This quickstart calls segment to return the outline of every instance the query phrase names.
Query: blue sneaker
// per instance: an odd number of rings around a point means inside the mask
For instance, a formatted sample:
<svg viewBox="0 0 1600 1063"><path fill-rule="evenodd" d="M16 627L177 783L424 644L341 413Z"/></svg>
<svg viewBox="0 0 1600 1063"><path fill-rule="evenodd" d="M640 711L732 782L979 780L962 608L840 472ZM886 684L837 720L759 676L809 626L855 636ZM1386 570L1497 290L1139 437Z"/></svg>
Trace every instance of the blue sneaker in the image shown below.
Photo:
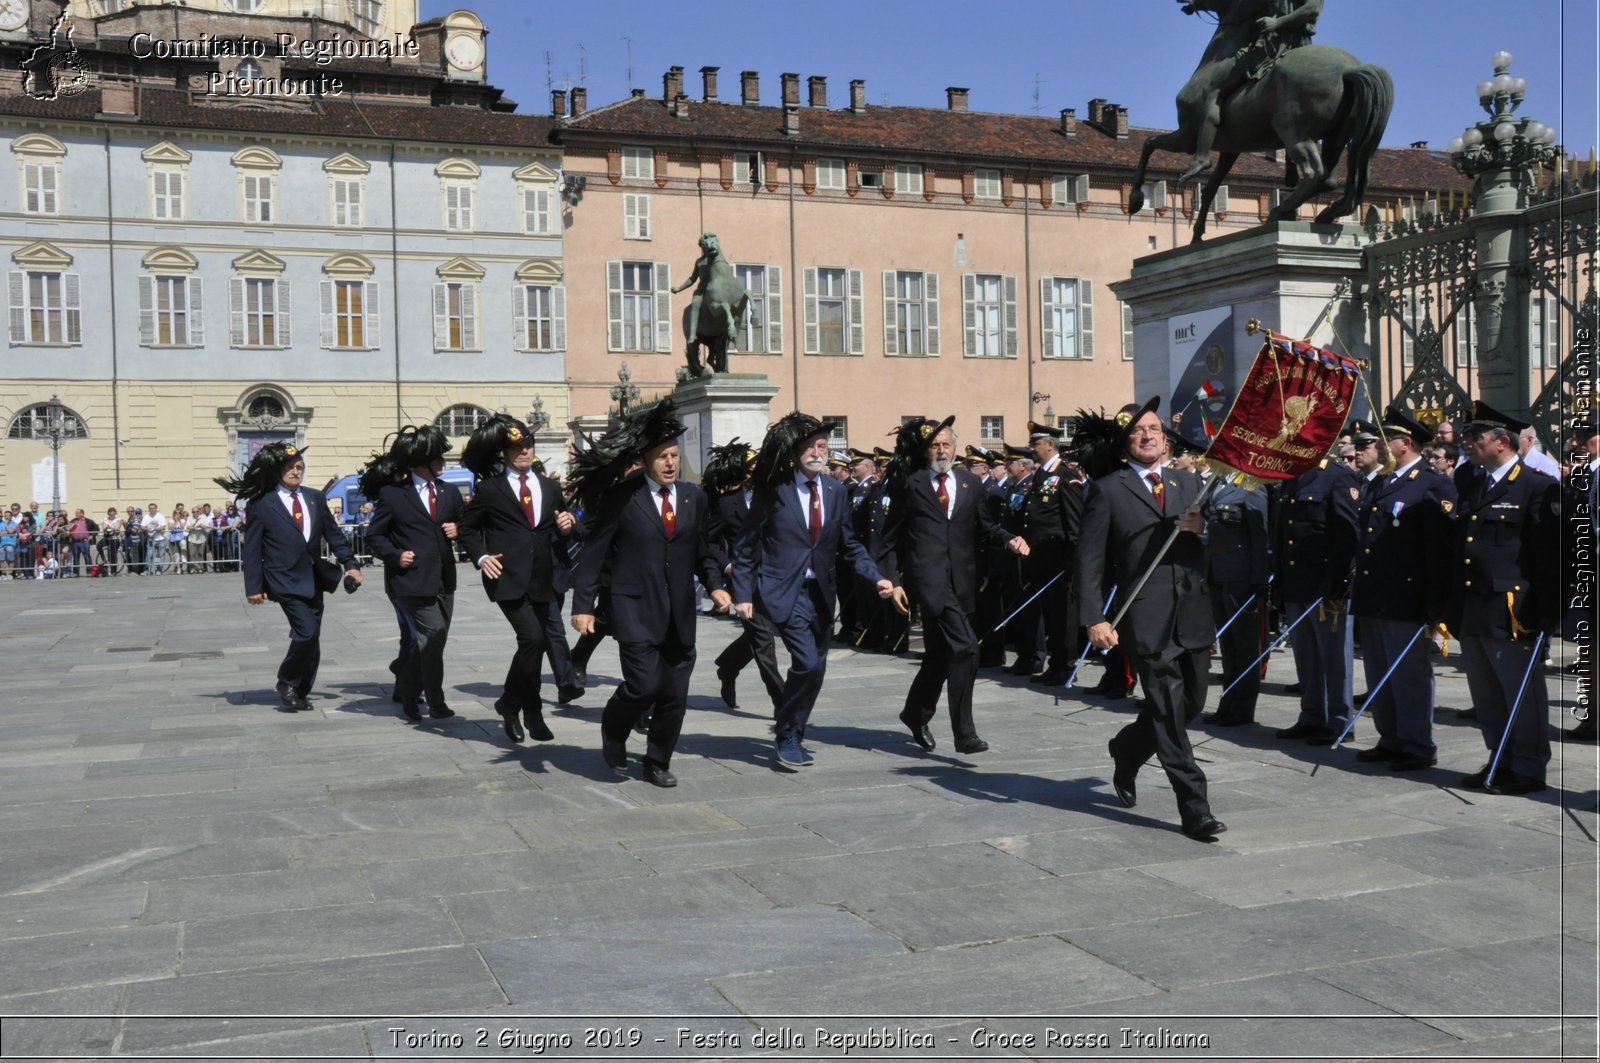
<svg viewBox="0 0 1600 1063"><path fill-rule="evenodd" d="M802 748L797 737L790 737L779 740L776 744L776 765L780 770L793 771L805 766L810 766L814 761Z"/></svg>

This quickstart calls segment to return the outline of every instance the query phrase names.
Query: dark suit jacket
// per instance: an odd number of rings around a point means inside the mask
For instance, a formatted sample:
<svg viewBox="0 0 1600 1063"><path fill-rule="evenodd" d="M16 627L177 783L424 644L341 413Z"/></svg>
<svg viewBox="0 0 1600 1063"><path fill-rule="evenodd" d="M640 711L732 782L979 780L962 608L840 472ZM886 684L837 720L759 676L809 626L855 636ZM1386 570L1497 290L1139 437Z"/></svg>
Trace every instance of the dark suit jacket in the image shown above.
<svg viewBox="0 0 1600 1063"><path fill-rule="evenodd" d="M742 489L736 489L711 499L710 514L708 519L707 536L713 549L717 552L719 564L724 568L731 563L734 549L749 512Z"/></svg>
<svg viewBox="0 0 1600 1063"><path fill-rule="evenodd" d="M860 577L873 584L882 578L866 549L857 539L851 527L851 510L846 488L829 476L819 476L824 518L818 542L811 543L807 510L802 505L791 479L775 490L760 488L754 494L751 509L737 543L733 565L733 595L736 603L753 603L770 621L786 623L802 593L806 569L811 568L818 586L830 608L835 600L836 557L847 557Z"/></svg>
<svg viewBox="0 0 1600 1063"><path fill-rule="evenodd" d="M672 633L682 645L694 645L696 617L693 582L697 575L708 591L724 587L715 551L710 547L706 534L710 503L699 486L681 481L677 484L673 534L669 540L645 476L635 475L616 486L603 498L574 571L572 615L594 615L603 575L609 574L611 614L615 637L621 643L664 643Z"/></svg>
<svg viewBox="0 0 1600 1063"><path fill-rule="evenodd" d="M901 490L891 490L891 506L876 562L885 577L898 585L903 584L912 598L932 612L940 611L953 604L970 613L976 609L977 572L981 548L1003 545L1010 538L992 517L983 484L970 472L953 468L947 488L954 496L954 506L948 518L926 470L912 472Z"/></svg>
<svg viewBox="0 0 1600 1063"><path fill-rule="evenodd" d="M459 488L452 484L436 480L438 522L431 517L409 476L403 483L383 486L375 502L374 515L367 532L367 542L373 554L383 561L386 587L389 594L404 597L431 597L441 594L453 594L457 586L456 563L452 545L443 532L441 524L460 522L464 506ZM416 554L412 567L400 568L400 555L408 550Z"/></svg>
<svg viewBox="0 0 1600 1063"><path fill-rule="evenodd" d="M321 544L325 541L343 569L356 569L360 567L344 534L333 517L321 492L302 487L300 493L303 510L311 531L310 540L306 540L277 496L276 489L248 507L241 558L247 597L260 594L311 599L318 593L315 582L314 564L320 557Z"/></svg>
<svg viewBox="0 0 1600 1063"><path fill-rule="evenodd" d="M460 540L474 564L485 555L501 554L502 573L498 579L482 578L483 586L490 600L498 602L516 601L526 596L538 603L554 599L553 543L561 537L554 517L567 507L555 482L530 473L529 488L540 492L538 528L530 528L516 490L503 474L479 479L472 500L466 504L459 523Z"/></svg>
<svg viewBox="0 0 1600 1063"><path fill-rule="evenodd" d="M1110 619L1103 611L1111 585L1116 584L1119 593L1109 612L1115 614L1168 537L1175 522L1199 495L1200 481L1193 474L1166 469L1161 472L1165 496L1164 512L1133 469L1125 467L1089 484L1081 526L1076 571L1080 620L1086 627ZM1192 650L1205 648L1213 641L1215 630L1206 579L1205 541L1201 536L1181 532L1132 605L1119 630L1120 644L1141 656L1155 655L1175 645Z"/></svg>

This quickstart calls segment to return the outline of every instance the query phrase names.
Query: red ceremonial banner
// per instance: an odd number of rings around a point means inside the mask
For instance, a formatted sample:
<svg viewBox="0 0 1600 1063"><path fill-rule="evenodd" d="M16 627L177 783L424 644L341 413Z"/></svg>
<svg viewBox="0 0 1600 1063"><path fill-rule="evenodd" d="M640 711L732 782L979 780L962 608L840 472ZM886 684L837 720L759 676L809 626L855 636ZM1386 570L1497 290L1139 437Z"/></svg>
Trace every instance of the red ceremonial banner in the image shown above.
<svg viewBox="0 0 1600 1063"><path fill-rule="evenodd" d="M1345 425L1360 375L1360 366L1350 358L1270 331L1204 458L1223 475L1238 473L1258 481L1290 479L1319 464Z"/></svg>

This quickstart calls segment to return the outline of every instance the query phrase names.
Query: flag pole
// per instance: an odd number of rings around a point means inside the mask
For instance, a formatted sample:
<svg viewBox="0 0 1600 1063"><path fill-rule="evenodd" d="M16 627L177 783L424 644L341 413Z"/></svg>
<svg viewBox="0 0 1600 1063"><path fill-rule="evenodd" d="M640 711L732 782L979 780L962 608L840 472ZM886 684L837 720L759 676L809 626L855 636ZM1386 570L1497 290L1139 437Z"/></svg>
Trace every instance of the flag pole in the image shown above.
<svg viewBox="0 0 1600 1063"><path fill-rule="evenodd" d="M1113 630L1119 625L1147 582L1166 555L1180 533L1180 529L1175 526L1158 552L1136 582L1115 616L1110 622ZM1190 508L1199 507L1203 505L1222 476L1213 475L1192 503Z"/></svg>
<svg viewBox="0 0 1600 1063"><path fill-rule="evenodd" d="M1086 643L1073 671L1066 682L1064 689L1070 689L1074 684L1093 644ZM1117 593L1117 587L1113 585L1103 608L1102 613L1109 608ZM1102 655L1107 651L1101 650Z"/></svg>

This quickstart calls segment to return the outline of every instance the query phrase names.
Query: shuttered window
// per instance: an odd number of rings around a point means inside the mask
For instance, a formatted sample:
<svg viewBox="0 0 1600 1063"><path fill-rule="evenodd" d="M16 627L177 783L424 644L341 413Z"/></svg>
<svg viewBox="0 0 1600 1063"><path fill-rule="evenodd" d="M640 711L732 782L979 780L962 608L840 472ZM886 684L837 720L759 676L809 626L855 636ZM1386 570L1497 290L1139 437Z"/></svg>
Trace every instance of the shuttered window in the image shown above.
<svg viewBox="0 0 1600 1063"><path fill-rule="evenodd" d="M517 351L564 351L567 345L566 326L565 293L563 285L517 284L513 289L513 301L515 344Z"/></svg>
<svg viewBox="0 0 1600 1063"><path fill-rule="evenodd" d="M448 281L435 284L433 288L433 311L436 350L479 351L477 311L477 285L473 282Z"/></svg>
<svg viewBox="0 0 1600 1063"><path fill-rule="evenodd" d="M152 217L158 220L178 220L185 218L184 172L180 170L166 169L155 169L150 172Z"/></svg>
<svg viewBox="0 0 1600 1063"><path fill-rule="evenodd" d="M1018 350L1016 277L1011 275L965 274L963 278L963 305L964 351L968 357L1016 357Z"/></svg>
<svg viewBox="0 0 1600 1063"><path fill-rule="evenodd" d="M940 353L939 324L938 275L929 271L883 271L882 278L884 297L884 350L887 355L936 355Z"/></svg>
<svg viewBox="0 0 1600 1063"><path fill-rule="evenodd" d="M60 213L60 198L59 193L61 170L58 162L30 162L23 163L24 209L25 213L53 215Z"/></svg>
<svg viewBox="0 0 1600 1063"><path fill-rule="evenodd" d="M818 267L807 267L804 274L805 328L805 352L809 354L862 354L864 349L864 335L862 285L862 271L853 269Z"/></svg>
<svg viewBox="0 0 1600 1063"><path fill-rule="evenodd" d="M735 345L738 351L750 353L781 353L783 348L783 298L781 268L775 265L741 265L735 267L737 276L749 294L749 305L739 324L739 333Z"/></svg>
<svg viewBox="0 0 1600 1063"><path fill-rule="evenodd" d="M357 279L330 279L320 282L320 320L321 346L326 349L376 349L379 345L379 298L377 281Z"/></svg>
<svg viewBox="0 0 1600 1063"><path fill-rule="evenodd" d="M79 274L50 271L11 271L8 276L9 326L10 343L14 345L77 344L82 343Z"/></svg>
<svg viewBox="0 0 1600 1063"><path fill-rule="evenodd" d="M290 342L290 283L276 278L235 277L230 280L230 340L233 347L287 347Z"/></svg>
<svg viewBox="0 0 1600 1063"><path fill-rule="evenodd" d="M668 352L671 348L671 302L667 263L612 260L607 263L608 351L645 351Z"/></svg>
<svg viewBox="0 0 1600 1063"><path fill-rule="evenodd" d="M1063 277L1044 277L1040 282L1041 345L1044 357L1058 359L1088 359L1093 357L1092 282L1086 279Z"/></svg>
<svg viewBox="0 0 1600 1063"><path fill-rule="evenodd" d="M199 346L204 344L202 301L202 282L200 278L177 275L153 275L138 278L140 343L145 346Z"/></svg>
<svg viewBox="0 0 1600 1063"><path fill-rule="evenodd" d="M650 208L650 195L625 192L623 196L624 230L624 237L628 239L647 240L651 238Z"/></svg>

